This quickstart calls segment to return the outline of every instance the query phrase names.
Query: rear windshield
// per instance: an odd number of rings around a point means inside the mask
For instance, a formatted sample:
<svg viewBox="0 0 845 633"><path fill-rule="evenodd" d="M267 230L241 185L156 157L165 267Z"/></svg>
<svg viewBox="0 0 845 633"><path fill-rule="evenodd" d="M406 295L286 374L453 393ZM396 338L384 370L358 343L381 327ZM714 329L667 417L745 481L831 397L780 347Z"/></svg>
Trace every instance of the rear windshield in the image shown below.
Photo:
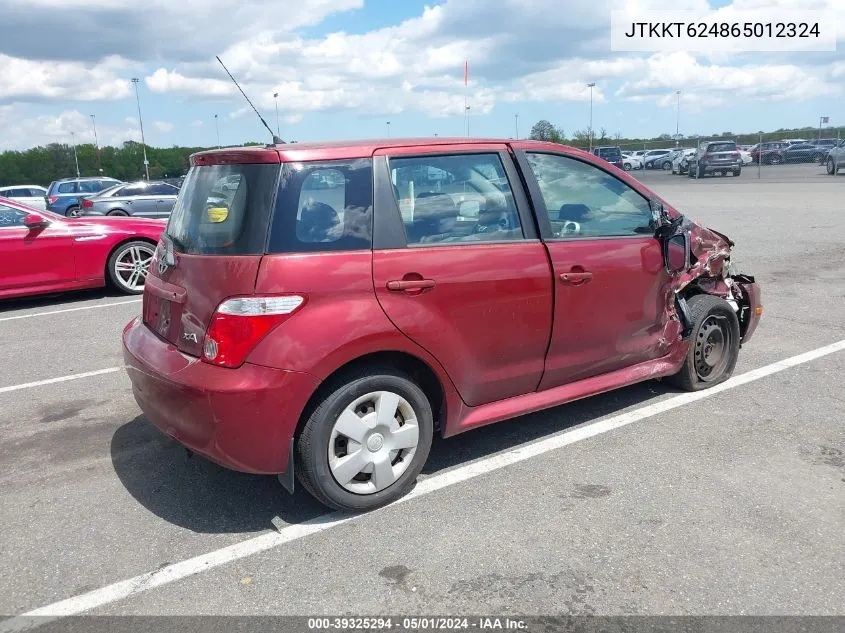
<svg viewBox="0 0 845 633"><path fill-rule="evenodd" d="M731 142L725 142L723 143L713 143L709 144L708 149L709 152L736 152L736 144Z"/></svg>
<svg viewBox="0 0 845 633"><path fill-rule="evenodd" d="M621 151L617 148L599 148L599 154L602 158L611 159L617 159L621 158Z"/></svg>
<svg viewBox="0 0 845 633"><path fill-rule="evenodd" d="M171 214L166 233L178 251L187 254L256 255L264 252L280 169L280 164L235 164L195 166L189 171Z"/></svg>

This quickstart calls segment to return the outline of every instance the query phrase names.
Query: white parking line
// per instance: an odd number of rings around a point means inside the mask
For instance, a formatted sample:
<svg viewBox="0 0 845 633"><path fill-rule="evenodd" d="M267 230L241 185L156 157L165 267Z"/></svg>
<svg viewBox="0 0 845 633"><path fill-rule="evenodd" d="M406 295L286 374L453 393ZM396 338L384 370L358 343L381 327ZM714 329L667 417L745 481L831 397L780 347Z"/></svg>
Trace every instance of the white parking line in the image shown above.
<svg viewBox="0 0 845 633"><path fill-rule="evenodd" d="M125 367L119 366L99 370L75 374L54 378L4 387L0 387L0 394L31 388L58 383L79 379L107 374L122 371Z"/></svg>
<svg viewBox="0 0 845 633"><path fill-rule="evenodd" d="M109 303L86 306L65 309L42 312L6 317L0 317L0 322L23 319L72 312L123 305L140 303L143 299L129 299L131 300L118 301Z"/></svg>
<svg viewBox="0 0 845 633"><path fill-rule="evenodd" d="M0 632L24 630L38 626L48 620L79 614L212 569L220 566L297 540L367 516L333 512L259 536L122 581L30 611L19 616L0 622ZM845 339L835 343L746 372L708 390L677 395L657 403L557 434L422 480L409 494L391 505L399 504L476 477L625 426L712 396L845 349Z"/></svg>

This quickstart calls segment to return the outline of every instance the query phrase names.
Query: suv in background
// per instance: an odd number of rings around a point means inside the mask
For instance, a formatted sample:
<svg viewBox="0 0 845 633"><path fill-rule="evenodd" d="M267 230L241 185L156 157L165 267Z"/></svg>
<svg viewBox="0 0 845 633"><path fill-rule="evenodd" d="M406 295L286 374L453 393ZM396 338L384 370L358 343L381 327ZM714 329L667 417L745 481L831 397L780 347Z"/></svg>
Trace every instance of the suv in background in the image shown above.
<svg viewBox="0 0 845 633"><path fill-rule="evenodd" d="M765 142L756 144L749 150L753 163L772 164L773 157L776 163L780 158L780 151L790 146L786 141L778 141L776 142Z"/></svg>
<svg viewBox="0 0 845 633"><path fill-rule="evenodd" d="M318 501L335 508L360 512L392 502L409 491L427 459L435 430L444 437L651 378L667 377L687 391L720 384L732 374L741 347L754 332L762 312L758 284L730 264L731 240L686 218L641 183L589 153L563 145L533 141L438 139L276 145L207 151L191 156L192 166L148 270L141 313L123 331L124 358L136 401L154 426L197 453L234 470L275 475L292 492L294 476Z"/></svg>
<svg viewBox="0 0 845 633"><path fill-rule="evenodd" d="M47 211L70 217L78 217L81 203L81 198L92 195L122 182L116 179L105 177L81 177L79 178L68 178L60 179L51 183L44 198Z"/></svg>
<svg viewBox="0 0 845 633"><path fill-rule="evenodd" d="M601 146L593 149L592 153L602 159L621 169L624 169L622 152L618 146Z"/></svg>
<svg viewBox="0 0 845 633"><path fill-rule="evenodd" d="M826 170L829 175L836 175L839 170L845 167L845 140L843 140L838 142L837 146L830 149L828 152L825 160Z"/></svg>
<svg viewBox="0 0 845 633"><path fill-rule="evenodd" d="M708 174L716 174L725 175L729 172L736 176L741 175L742 163L741 155L734 141L705 141L700 144L696 153L689 158L688 173L689 177L701 178Z"/></svg>

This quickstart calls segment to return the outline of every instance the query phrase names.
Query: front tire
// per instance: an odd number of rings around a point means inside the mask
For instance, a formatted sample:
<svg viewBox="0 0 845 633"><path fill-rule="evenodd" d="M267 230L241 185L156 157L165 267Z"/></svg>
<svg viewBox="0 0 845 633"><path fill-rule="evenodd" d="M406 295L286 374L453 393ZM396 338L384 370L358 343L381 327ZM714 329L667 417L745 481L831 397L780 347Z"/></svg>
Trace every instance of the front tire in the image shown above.
<svg viewBox="0 0 845 633"><path fill-rule="evenodd" d="M302 484L318 501L334 509L357 512L372 510L401 498L411 490L428 457L433 433L433 418L431 405L422 389L407 376L393 369L370 367L348 377L325 395L309 416L296 443L296 475Z"/></svg>
<svg viewBox="0 0 845 633"><path fill-rule="evenodd" d="M672 168L672 163L669 161L664 161L662 165L662 169L665 171L673 169Z"/></svg>
<svg viewBox="0 0 845 633"><path fill-rule="evenodd" d="M741 174L741 168L739 168L732 171L734 177L739 177Z"/></svg>
<svg viewBox="0 0 845 633"><path fill-rule="evenodd" d="M705 294L692 296L687 302L692 321L691 346L680 371L667 379L674 385L686 391L696 391L706 389L725 381L732 375L738 358L740 333L737 315L729 304L721 298Z"/></svg>
<svg viewBox="0 0 845 633"><path fill-rule="evenodd" d="M826 164L826 170L828 175L836 175L837 169L834 161L832 157L828 157Z"/></svg>
<svg viewBox="0 0 845 633"><path fill-rule="evenodd" d="M132 241L119 245L109 256L107 264L107 275L112 285L118 290L126 294L141 294L144 289L144 285L155 250L155 246L145 241Z"/></svg>

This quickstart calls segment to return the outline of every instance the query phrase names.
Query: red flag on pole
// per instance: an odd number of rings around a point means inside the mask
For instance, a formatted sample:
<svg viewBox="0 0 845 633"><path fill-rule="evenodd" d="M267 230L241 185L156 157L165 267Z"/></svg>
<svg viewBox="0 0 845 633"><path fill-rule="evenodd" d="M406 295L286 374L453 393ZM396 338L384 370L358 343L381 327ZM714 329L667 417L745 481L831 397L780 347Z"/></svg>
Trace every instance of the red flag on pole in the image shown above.
<svg viewBox="0 0 845 633"><path fill-rule="evenodd" d="M468 61L469 60L465 61L465 66L464 81L466 87L468 84Z"/></svg>

